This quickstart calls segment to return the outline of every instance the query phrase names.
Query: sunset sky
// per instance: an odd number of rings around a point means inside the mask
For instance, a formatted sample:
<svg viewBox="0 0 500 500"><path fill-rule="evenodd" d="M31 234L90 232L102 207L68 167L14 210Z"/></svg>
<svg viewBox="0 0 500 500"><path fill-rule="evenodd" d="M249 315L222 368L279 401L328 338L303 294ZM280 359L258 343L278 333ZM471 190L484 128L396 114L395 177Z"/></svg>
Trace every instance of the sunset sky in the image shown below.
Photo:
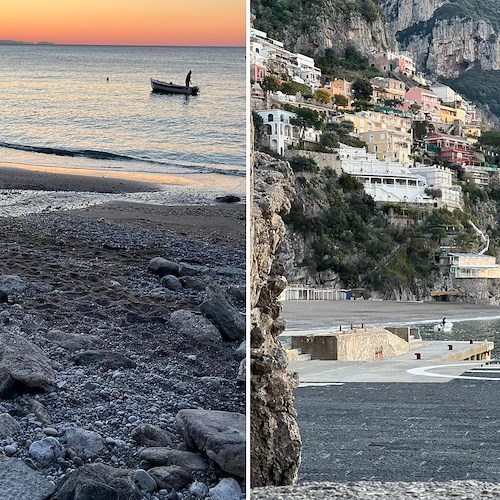
<svg viewBox="0 0 500 500"><path fill-rule="evenodd" d="M0 0L0 39L34 42L45 41L62 44L178 45L245 46L245 38L246 0L24 0L20 1Z"/></svg>

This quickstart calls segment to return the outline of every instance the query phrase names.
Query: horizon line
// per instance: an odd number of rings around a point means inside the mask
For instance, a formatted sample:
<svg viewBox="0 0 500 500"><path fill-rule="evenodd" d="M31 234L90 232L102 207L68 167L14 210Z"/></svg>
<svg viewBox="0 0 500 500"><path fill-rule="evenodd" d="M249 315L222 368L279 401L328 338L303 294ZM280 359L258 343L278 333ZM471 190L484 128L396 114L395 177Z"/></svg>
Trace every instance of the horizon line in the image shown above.
<svg viewBox="0 0 500 500"><path fill-rule="evenodd" d="M32 42L16 41L4 40L0 42L0 46L18 45L37 46L83 46L106 47L161 47L184 48L246 48L246 44L240 45L168 45L146 44L110 44L88 43L71 43L39 42Z"/></svg>

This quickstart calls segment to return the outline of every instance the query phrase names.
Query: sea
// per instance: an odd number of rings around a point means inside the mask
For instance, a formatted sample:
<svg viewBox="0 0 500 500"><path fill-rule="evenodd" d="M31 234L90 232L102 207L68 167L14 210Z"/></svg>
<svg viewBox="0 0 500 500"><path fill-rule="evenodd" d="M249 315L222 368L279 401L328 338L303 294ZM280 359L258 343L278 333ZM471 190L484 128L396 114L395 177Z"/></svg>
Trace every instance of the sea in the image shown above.
<svg viewBox="0 0 500 500"><path fill-rule="evenodd" d="M451 331L442 332L434 331L434 327L437 321L430 321L423 323L414 323L409 326L418 327L423 340L442 340L446 341L461 340L486 340L494 342L495 346L491 356L496 359L500 359L500 316L495 318L482 318L462 320L455 320L449 319L454 323Z"/></svg>
<svg viewBox="0 0 500 500"><path fill-rule="evenodd" d="M102 170L204 177L213 189L229 184L244 186L246 150L246 109L245 48L16 45L0 45L0 163L8 163L88 170ZM151 77L164 81L183 84L190 69L192 73L192 84L200 87L200 95L194 96L152 94L150 84Z"/></svg>

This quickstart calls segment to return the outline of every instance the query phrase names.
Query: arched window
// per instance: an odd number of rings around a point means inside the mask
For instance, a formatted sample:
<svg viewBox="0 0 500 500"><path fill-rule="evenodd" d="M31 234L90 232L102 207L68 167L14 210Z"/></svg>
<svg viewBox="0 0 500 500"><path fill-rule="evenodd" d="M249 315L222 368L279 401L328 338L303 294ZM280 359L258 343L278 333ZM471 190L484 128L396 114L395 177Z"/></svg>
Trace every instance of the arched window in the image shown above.
<svg viewBox="0 0 500 500"><path fill-rule="evenodd" d="M269 115L268 113L268 122L272 122L274 120L273 116L274 115L270 113Z"/></svg>
<svg viewBox="0 0 500 500"><path fill-rule="evenodd" d="M271 135L272 133L272 126L268 124L265 128L265 132L267 135Z"/></svg>
<svg viewBox="0 0 500 500"><path fill-rule="evenodd" d="M285 115L280 115L280 121L283 122L285 121L284 116Z"/></svg>

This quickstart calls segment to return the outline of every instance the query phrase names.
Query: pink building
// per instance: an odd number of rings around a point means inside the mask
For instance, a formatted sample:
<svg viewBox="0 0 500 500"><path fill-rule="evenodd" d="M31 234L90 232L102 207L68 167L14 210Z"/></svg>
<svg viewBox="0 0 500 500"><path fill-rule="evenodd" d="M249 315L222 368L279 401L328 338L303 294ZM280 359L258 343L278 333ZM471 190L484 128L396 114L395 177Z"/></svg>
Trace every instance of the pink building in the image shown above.
<svg viewBox="0 0 500 500"><path fill-rule="evenodd" d="M419 87L413 87L406 91L405 100L400 109L408 111L411 105L415 104L421 107L421 112L427 115L430 115L431 120L440 121L440 111L441 105L439 97L433 91Z"/></svg>

